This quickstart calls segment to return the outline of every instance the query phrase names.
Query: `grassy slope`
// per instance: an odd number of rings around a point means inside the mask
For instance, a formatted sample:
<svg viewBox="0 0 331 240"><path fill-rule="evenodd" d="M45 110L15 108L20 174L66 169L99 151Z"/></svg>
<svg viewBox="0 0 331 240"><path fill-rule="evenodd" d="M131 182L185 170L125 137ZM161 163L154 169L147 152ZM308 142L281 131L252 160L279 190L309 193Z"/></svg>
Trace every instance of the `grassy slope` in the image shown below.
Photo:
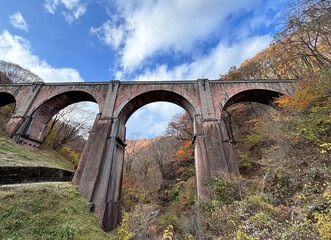
<svg viewBox="0 0 331 240"><path fill-rule="evenodd" d="M93 214L86 208L85 200L80 194L76 186L72 183L49 183L45 184L38 184L23 186L0 188L0 222L0 233L1 239L87 239L91 240L96 239L100 240L105 239L116 239L114 232L108 233L103 232Z"/></svg>
<svg viewBox="0 0 331 240"><path fill-rule="evenodd" d="M58 153L52 150L41 150L37 152L33 152L18 145L8 138L0 136L0 165L21 166L36 165L53 167L73 171L74 168L71 162L62 156Z"/></svg>

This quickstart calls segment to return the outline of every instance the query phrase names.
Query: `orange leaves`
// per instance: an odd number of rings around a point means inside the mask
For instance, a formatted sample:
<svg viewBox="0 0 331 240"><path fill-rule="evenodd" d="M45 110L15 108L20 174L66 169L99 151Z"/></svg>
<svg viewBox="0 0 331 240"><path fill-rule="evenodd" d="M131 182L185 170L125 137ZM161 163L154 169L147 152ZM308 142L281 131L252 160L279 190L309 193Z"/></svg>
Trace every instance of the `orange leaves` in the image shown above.
<svg viewBox="0 0 331 240"><path fill-rule="evenodd" d="M293 97L294 96L289 95L285 94L287 95L284 95L280 97L275 101L278 105L279 107L284 108L287 106Z"/></svg>
<svg viewBox="0 0 331 240"><path fill-rule="evenodd" d="M174 156L174 160L176 161L180 161L192 159L194 154L194 150L191 141L184 141L181 145L180 149L178 150Z"/></svg>
<svg viewBox="0 0 331 240"><path fill-rule="evenodd" d="M280 107L289 110L301 111L305 109L317 101L323 94L321 90L321 89L315 87L316 80L302 80L299 84L299 89L294 93L296 94L292 96L288 95L284 95L277 99L276 102L279 106Z"/></svg>
<svg viewBox="0 0 331 240"><path fill-rule="evenodd" d="M259 118L256 118L246 121L248 124L252 124L254 127L258 125L261 125L263 122L263 120Z"/></svg>
<svg viewBox="0 0 331 240"><path fill-rule="evenodd" d="M192 144L191 141L185 141L182 145L184 149L189 150L192 148Z"/></svg>
<svg viewBox="0 0 331 240"><path fill-rule="evenodd" d="M150 145L150 140L148 139L140 139L144 141L141 143L141 147L148 147L146 146Z"/></svg>
<svg viewBox="0 0 331 240"><path fill-rule="evenodd" d="M158 225L154 224L150 226L148 226L149 231L153 233L154 234L158 233L157 232L157 226Z"/></svg>

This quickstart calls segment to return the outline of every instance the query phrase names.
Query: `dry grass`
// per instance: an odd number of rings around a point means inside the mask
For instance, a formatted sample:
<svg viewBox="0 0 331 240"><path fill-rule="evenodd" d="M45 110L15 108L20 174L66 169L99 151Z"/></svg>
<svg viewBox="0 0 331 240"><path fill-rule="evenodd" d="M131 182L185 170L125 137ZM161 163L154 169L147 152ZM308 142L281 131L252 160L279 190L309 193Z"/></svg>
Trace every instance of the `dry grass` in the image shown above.
<svg viewBox="0 0 331 240"><path fill-rule="evenodd" d="M72 163L61 155L53 150L47 149L34 152L24 148L14 142L10 139L5 137L0 137L0 165L15 166L36 166L34 165L53 167L73 171L74 167Z"/></svg>
<svg viewBox="0 0 331 240"><path fill-rule="evenodd" d="M45 184L36 184L23 186L0 188L0 220L0 238L5 239L87 239L91 240L96 239L116 239L115 232L105 233L100 227L94 215L86 207L85 201L78 191L77 186L72 183L49 183Z"/></svg>

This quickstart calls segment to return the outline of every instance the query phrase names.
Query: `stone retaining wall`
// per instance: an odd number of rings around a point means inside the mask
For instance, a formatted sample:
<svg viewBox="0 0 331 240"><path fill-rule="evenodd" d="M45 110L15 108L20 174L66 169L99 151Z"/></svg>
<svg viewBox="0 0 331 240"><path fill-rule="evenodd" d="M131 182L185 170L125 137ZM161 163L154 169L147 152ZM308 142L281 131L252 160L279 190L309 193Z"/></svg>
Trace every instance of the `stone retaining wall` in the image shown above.
<svg viewBox="0 0 331 240"><path fill-rule="evenodd" d="M21 183L38 182L62 181L71 181L73 176L74 172L69 171L61 169L47 167L37 166L0 166L0 185L7 184Z"/></svg>

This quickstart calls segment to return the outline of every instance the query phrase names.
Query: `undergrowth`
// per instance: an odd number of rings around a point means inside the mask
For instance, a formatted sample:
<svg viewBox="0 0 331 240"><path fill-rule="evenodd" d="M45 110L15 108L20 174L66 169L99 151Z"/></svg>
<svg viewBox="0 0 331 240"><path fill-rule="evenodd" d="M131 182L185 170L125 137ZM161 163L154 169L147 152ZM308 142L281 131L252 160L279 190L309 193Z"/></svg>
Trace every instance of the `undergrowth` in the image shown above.
<svg viewBox="0 0 331 240"><path fill-rule="evenodd" d="M115 239L114 233L106 233L102 231L94 215L86 208L85 200L80 194L76 186L71 183L49 183L45 184L35 184L27 186L5 187L0 188L0 220L0 239L57 239L59 240L68 239Z"/></svg>

